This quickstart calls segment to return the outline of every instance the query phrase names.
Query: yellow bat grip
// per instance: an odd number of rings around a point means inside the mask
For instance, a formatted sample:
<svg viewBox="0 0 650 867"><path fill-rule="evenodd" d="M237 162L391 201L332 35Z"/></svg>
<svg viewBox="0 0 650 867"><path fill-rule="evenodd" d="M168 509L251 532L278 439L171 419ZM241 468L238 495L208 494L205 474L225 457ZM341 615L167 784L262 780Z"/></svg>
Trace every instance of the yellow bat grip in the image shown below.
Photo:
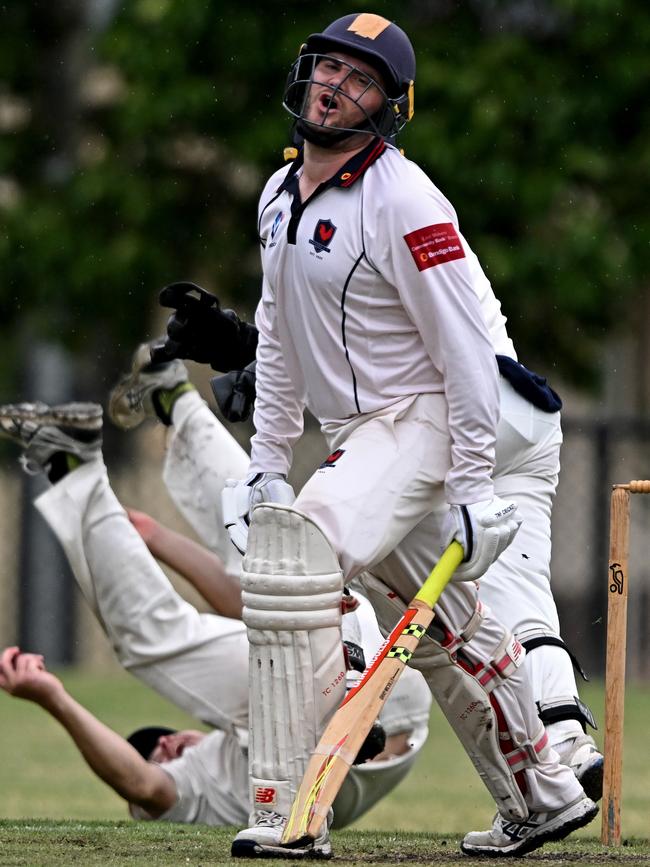
<svg viewBox="0 0 650 867"><path fill-rule="evenodd" d="M453 540L443 553L414 599L423 602L433 608L456 569L463 559L464 551L460 543Z"/></svg>

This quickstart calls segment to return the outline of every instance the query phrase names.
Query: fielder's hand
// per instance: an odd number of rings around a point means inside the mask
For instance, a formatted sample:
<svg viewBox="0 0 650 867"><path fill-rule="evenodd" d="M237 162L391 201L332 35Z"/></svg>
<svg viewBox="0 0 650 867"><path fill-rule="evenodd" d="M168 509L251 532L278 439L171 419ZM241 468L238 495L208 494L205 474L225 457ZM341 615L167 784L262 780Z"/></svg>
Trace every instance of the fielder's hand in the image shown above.
<svg viewBox="0 0 650 867"><path fill-rule="evenodd" d="M453 575L452 581L465 581L477 579L486 571L512 541L522 521L516 516L517 504L512 501L505 501L496 496L491 499L467 505L452 505L443 523L441 551L455 539L462 545L465 552L465 558Z"/></svg>
<svg viewBox="0 0 650 867"><path fill-rule="evenodd" d="M199 363L208 363L214 369L220 371L240 370L254 360L258 337L256 327L240 320L234 311L221 308L218 298L194 283L183 281L168 285L161 290L159 298L161 306L174 309L167 323L167 340L152 352L152 362L157 363L176 358L190 359Z"/></svg>
<svg viewBox="0 0 650 867"><path fill-rule="evenodd" d="M228 479L222 492L222 506L224 523L234 545L242 554L246 552L248 533L252 512L255 506L264 502L270 502L288 506L292 505L295 499L295 493L283 474L275 473L252 473L243 480Z"/></svg>
<svg viewBox="0 0 650 867"><path fill-rule="evenodd" d="M43 656L39 654L27 653L22 653L16 645L4 649L0 655L0 688L13 696L29 700L39 704L47 708L49 703L64 691L61 683L58 678L46 670Z"/></svg>

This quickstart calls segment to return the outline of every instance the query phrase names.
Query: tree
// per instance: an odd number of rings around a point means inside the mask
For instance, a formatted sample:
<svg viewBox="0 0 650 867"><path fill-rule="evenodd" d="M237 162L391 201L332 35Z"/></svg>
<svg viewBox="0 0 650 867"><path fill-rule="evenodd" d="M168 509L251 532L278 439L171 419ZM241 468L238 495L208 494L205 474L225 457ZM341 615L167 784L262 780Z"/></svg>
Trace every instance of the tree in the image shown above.
<svg viewBox="0 0 650 867"><path fill-rule="evenodd" d="M284 77L304 36L350 8L337 0L317 9L296 0L267 2L254 11L233 2L145 0L120 5L109 27L88 32L88 14L102 4L68 0L61 4L12 4L0 55L0 120L8 133L0 142L0 202L6 223L0 238L4 277L0 290L0 336L5 346L16 347L26 320L34 333L54 336L76 350L100 356L104 368L146 334L158 287L186 276L220 292L250 316L259 290L254 205L264 177L278 165L290 126L279 105ZM415 120L402 139L408 155L421 163L458 208L462 230L481 258L502 302L523 360L584 385L597 382L600 344L646 289L650 255L650 225L641 178L647 177L649 6L636 0L405 1L399 5L381 1L356 5L396 19L412 37L418 58ZM87 72L68 81L68 123L66 171L51 173L57 111L39 98L45 90L33 33L69 41L78 21L75 62ZM68 11L66 37L44 18L46 7ZM7 125L7 105L23 105L22 120Z"/></svg>

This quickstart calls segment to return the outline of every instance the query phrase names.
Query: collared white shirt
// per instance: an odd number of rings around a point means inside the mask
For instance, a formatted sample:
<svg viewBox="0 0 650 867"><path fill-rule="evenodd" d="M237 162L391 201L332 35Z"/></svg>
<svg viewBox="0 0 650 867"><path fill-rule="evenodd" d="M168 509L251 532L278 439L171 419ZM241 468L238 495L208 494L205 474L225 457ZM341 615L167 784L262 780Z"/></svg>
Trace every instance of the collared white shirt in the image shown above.
<svg viewBox="0 0 650 867"><path fill-rule="evenodd" d="M445 392L449 408L448 422L452 440L452 467L445 482L448 502L473 502L491 496L491 477L499 399L495 352L516 357L499 304L478 260L461 234L453 207L420 168L382 140L374 140L303 204L297 191L300 159L272 175L260 199L259 222L264 277L263 292L255 320L260 333L251 470L288 472L293 444L302 432L302 413L306 406L324 426L390 406L410 394Z"/></svg>

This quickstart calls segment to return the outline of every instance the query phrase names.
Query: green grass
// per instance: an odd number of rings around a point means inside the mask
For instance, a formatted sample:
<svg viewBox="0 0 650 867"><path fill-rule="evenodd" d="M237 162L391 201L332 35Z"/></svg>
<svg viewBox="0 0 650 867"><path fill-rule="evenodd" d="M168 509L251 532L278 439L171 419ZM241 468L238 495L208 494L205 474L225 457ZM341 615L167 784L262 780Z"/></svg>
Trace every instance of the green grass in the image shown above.
<svg viewBox="0 0 650 867"><path fill-rule="evenodd" d="M64 731L36 706L0 695L1 742L0 758L0 865L93 864L215 864L227 861L233 830L129 822L122 801L90 773ZM456 864L459 840L464 831L488 826L494 811L493 805L437 708L432 713L430 738L411 776L353 827L333 836L337 863L376 864L406 862L412 865L440 862ZM645 734L650 713L650 687L631 686L627 689L624 763L623 832L627 844L615 853L607 851L596 842L600 832L600 819L565 842L528 857L527 861L544 860L545 864L577 859L581 864L596 864L611 860L650 864L650 784L650 761ZM195 725L193 721L128 676L112 670L103 674L69 671L62 676L72 694L123 735L140 725L159 722L177 726ZM582 693L600 721L603 717L603 693L601 685L589 685ZM462 857L458 862L469 866L473 861Z"/></svg>
<svg viewBox="0 0 650 867"><path fill-rule="evenodd" d="M0 865L69 865L75 863L88 867L107 864L134 867L158 867L162 865L217 865L227 863L244 867L261 864L259 860L230 858L230 846L234 830L158 823L53 821L37 820L20 821L0 820ZM332 863L350 865L391 865L407 863L411 867L443 863L449 867L484 867L487 861L464 857L459 851L460 835L431 834L408 832L400 833L346 830L332 833L335 856ZM650 863L650 841L629 841L618 851L607 850L594 840L578 840L546 845L542 852L533 853L524 859L490 859L487 863L493 865L514 865L518 863L543 862L546 867L565 865L569 861L585 865L625 864L638 865Z"/></svg>

